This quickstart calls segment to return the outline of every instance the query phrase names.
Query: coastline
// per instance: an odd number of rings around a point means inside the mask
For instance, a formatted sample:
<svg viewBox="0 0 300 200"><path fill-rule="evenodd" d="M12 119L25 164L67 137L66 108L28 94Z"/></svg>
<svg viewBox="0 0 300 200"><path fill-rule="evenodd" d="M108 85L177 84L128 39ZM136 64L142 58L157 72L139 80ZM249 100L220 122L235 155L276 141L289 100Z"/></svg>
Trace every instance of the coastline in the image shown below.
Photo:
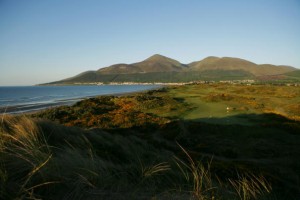
<svg viewBox="0 0 300 200"><path fill-rule="evenodd" d="M95 86L110 85L114 85L118 86L125 85L131 86L129 85L144 85L163 86L169 86L184 85L188 84L195 83L195 81L189 81L191 82L111 82L107 83L101 82L81 82L67 83L69 82L61 83L50 83L38 84L34 86L83 86L87 85L89 86L93 85ZM196 81L197 82L199 82L200 81Z"/></svg>
<svg viewBox="0 0 300 200"><path fill-rule="evenodd" d="M165 85L157 85L157 87L151 89L135 91L131 92L123 92L108 94L102 94L89 96L78 98L72 98L68 99L56 100L52 102L45 103L41 102L42 103L23 104L10 106L0 107L0 115L4 115L7 114L11 115L30 114L35 113L44 110L62 106L70 106L80 101L91 98L105 96L121 96L132 95L149 91L159 89L164 87L168 87Z"/></svg>

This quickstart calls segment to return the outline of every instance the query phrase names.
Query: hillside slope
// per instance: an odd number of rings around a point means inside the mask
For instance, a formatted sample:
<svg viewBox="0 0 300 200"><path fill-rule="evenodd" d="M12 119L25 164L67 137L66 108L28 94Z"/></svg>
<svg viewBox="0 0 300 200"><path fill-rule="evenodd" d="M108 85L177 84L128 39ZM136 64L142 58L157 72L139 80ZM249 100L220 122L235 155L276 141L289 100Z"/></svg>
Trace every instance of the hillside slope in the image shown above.
<svg viewBox="0 0 300 200"><path fill-rule="evenodd" d="M268 64L258 65L252 62L243 59L226 57L219 58L217 57L208 57L200 61L196 62L194 62L189 64L190 68L188 69L195 71L217 70L242 70L250 73L256 76L265 75L275 75L290 72L295 70L295 68L289 66L285 66L281 65L279 66Z"/></svg>
<svg viewBox="0 0 300 200"><path fill-rule="evenodd" d="M104 68L98 70L97 72L100 74L124 74L141 73L160 72L181 71L186 67L186 66L175 60L158 54L156 54L152 56L143 61L131 64L118 64L114 65Z"/></svg>
<svg viewBox="0 0 300 200"><path fill-rule="evenodd" d="M238 58L224 57L220 58L211 56L199 61L193 62L189 64L183 64L176 60L157 54L156 54L140 62L129 64L124 64L124 63L112 65L108 67L102 68L96 71L88 71L67 79L50 83L51 84L67 84L80 83L103 82L107 83L112 82L184 82L204 80L225 80L248 79L256 79L256 77L272 76L276 79L277 75L281 75L290 72L297 71L297 69L289 66L279 65L279 66L268 64L259 65L243 59ZM288 76L277 76L281 79Z"/></svg>

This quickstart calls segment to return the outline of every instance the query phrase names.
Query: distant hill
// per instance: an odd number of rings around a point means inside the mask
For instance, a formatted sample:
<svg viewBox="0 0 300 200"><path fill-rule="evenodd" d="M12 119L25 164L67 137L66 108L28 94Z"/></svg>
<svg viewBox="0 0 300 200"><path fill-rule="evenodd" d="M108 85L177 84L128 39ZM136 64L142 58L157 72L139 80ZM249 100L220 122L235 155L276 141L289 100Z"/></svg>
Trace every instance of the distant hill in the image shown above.
<svg viewBox="0 0 300 200"><path fill-rule="evenodd" d="M297 69L294 68L289 66L279 66L268 64L258 65L252 62L245 60L237 58L223 57L224 58L212 57L208 57L200 61L196 62L194 62L189 64L190 68L188 69L196 71L217 70L242 70L246 72L248 72L256 76L267 75L275 75L293 71Z"/></svg>
<svg viewBox="0 0 300 200"><path fill-rule="evenodd" d="M110 82L185 82L203 80L220 80L265 79L265 77L273 79L283 79L288 78L298 80L298 69L288 66L281 65L279 66L268 64L259 65L243 59L238 58L224 57L220 58L211 56L199 61L193 62L189 64L183 64L176 60L157 54L156 54L140 62L129 64L117 64L102 68L96 71L88 71L67 79L50 83L48 84L69 84L76 83L99 82L109 83Z"/></svg>
<svg viewBox="0 0 300 200"><path fill-rule="evenodd" d="M184 65L177 61L173 59L157 54L156 54L141 62L130 64L118 64L103 68L96 71L100 74L126 74L141 73L160 72L181 71L187 67L188 66Z"/></svg>

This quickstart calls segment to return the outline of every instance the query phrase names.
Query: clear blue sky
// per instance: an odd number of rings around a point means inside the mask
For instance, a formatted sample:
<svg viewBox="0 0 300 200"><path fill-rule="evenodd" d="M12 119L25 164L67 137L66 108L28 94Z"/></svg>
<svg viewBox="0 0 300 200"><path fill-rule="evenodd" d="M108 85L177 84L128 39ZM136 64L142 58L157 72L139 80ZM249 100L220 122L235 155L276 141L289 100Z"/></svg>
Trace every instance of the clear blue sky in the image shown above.
<svg viewBox="0 0 300 200"><path fill-rule="evenodd" d="M285 64L300 68L300 0L294 0L159 0L83 0L79 1L71 0L0 0L0 85L29 85L59 80L89 70L95 70L112 64L137 62L157 53L176 59L184 64L203 59L207 56L227 56L243 58L258 63Z"/></svg>

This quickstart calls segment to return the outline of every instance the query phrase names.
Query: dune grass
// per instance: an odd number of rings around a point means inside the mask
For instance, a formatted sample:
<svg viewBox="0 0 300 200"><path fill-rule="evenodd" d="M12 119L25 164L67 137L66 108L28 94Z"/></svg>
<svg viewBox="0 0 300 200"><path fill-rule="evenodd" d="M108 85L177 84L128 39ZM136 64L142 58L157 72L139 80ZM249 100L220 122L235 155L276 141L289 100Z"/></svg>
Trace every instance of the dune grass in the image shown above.
<svg viewBox="0 0 300 200"><path fill-rule="evenodd" d="M159 149L145 140L132 135L127 136L107 133L101 130L85 130L78 128L61 126L48 121L32 119L26 116L3 116L0 127L1 139L0 158L1 198L6 199L152 199L220 199L224 197L228 199L239 199L238 194L235 190L236 185L230 186L231 182L227 181L226 186L218 184L217 180L210 170L209 165L205 166L200 162L196 162L182 146L176 143L177 151L171 151L161 148ZM218 196L221 190L225 190L226 196Z"/></svg>
<svg viewBox="0 0 300 200"><path fill-rule="evenodd" d="M169 169L166 162L159 162L161 159L156 150L141 140L135 137L114 136L100 131L95 132L91 131L86 131L75 128L68 128L42 121L35 121L25 116L13 117L8 116L3 118L1 126L1 196L7 199L24 198L32 199L41 197L46 198L86 199L95 196L103 197L107 196L115 199L112 194L117 195L117 199L124 195L128 197L135 190L148 186L156 191L155 184L161 173ZM150 159L140 159L146 156Z"/></svg>

